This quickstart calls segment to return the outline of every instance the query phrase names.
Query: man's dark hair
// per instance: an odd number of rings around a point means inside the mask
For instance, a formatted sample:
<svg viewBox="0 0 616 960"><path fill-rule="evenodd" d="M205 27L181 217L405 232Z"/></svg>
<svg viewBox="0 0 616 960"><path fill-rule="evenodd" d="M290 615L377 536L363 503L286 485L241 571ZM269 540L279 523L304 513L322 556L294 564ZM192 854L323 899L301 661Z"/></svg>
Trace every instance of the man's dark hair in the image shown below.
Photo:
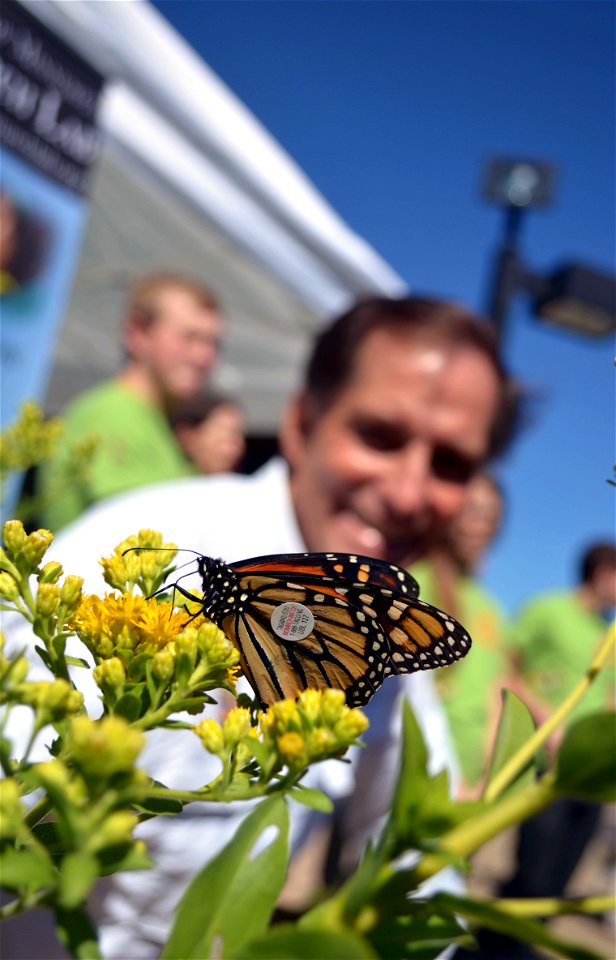
<svg viewBox="0 0 616 960"><path fill-rule="evenodd" d="M590 545L584 552L580 560L579 571L579 579L581 583L588 583L592 581L597 570L601 567L616 567L616 544L609 542L600 542Z"/></svg>
<svg viewBox="0 0 616 960"><path fill-rule="evenodd" d="M391 332L443 341L451 345L470 346L482 352L493 366L501 385L501 401L492 428L488 455L495 456L505 451L519 428L521 416L521 388L505 369L500 355L496 330L490 322L457 304L430 298L410 297L395 299L376 297L361 301L333 322L317 337L306 372L305 389L319 412L323 411L331 404L350 379L356 354L363 340L374 331L384 329Z"/></svg>

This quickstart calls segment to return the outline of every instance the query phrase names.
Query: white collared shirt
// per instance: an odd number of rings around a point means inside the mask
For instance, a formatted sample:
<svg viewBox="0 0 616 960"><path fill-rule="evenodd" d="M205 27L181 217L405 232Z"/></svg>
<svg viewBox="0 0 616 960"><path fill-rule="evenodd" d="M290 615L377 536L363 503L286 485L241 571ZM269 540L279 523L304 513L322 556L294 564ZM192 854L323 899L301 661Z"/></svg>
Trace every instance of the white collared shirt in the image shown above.
<svg viewBox="0 0 616 960"><path fill-rule="evenodd" d="M84 576L86 592L107 593L98 559L112 553L118 542L146 527L162 532L164 541L230 562L261 555L305 551L292 505L287 464L276 457L254 474L188 478L142 488L98 504L59 534L45 558L60 560L66 572ZM141 824L137 832L147 843L157 866L151 871L117 874L100 928L103 953L108 958L157 956L151 941L164 943L174 907L189 880L232 836L248 805L191 804L180 817L154 819ZM370 755L379 769L373 778L362 776L361 806L370 807L366 784L372 782L380 797L387 796L396 773L400 711L394 708L400 693L409 697L427 742L432 772L447 767L456 775L456 765L444 712L435 694L432 678L425 672L388 679L365 710L372 724L363 738L367 745L361 766L370 765ZM218 773L219 762L208 755L191 731L158 730L151 733L140 763L156 780L179 790L202 786ZM358 750L349 765L330 760L311 769L305 781L334 797L354 794ZM84 691L90 716L100 713L98 691L84 670L74 673L75 682ZM295 841L304 833L310 812L294 803L291 834ZM69 652L84 656L82 645L75 639Z"/></svg>

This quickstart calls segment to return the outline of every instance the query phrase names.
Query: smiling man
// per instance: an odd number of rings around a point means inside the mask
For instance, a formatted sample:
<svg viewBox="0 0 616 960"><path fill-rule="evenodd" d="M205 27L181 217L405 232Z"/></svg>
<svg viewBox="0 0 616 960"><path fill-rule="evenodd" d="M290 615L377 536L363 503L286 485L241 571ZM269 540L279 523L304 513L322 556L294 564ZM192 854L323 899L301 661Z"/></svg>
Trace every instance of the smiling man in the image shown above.
<svg viewBox="0 0 616 960"><path fill-rule="evenodd" d="M308 368L305 389L290 403L281 433L282 450L289 464L291 497L303 539L309 548L365 553L405 566L424 554L460 508L468 484L481 465L507 443L516 421L517 393L500 362L492 328L461 307L427 299L372 300L357 306L325 331L317 343Z"/></svg>
<svg viewBox="0 0 616 960"><path fill-rule="evenodd" d="M377 298L360 303L326 329L316 342L302 391L290 402L281 427L281 454L252 476L195 477L148 487L95 506L60 535L49 554L63 563L65 570L85 576L87 591L104 590L97 558L111 553L116 544L141 528L155 528L177 544L230 562L262 554L325 551L363 553L405 566L424 555L462 505L469 482L486 460L505 449L515 430L519 406L517 389L500 362L494 328L462 307L436 300L415 298L395 300ZM155 956L164 941L173 908L193 874L220 849L237 828L239 814L234 809L215 815L190 809L187 814L161 824L154 819L139 828L159 866L152 873L119 875L106 902L102 951L111 958L127 956L139 941L142 956ZM332 795L351 795L346 827L357 847L375 823L387 799L397 761L398 713L394 707L399 692L409 697L426 738L432 769L457 769L445 718L427 672L388 678L367 707L371 722L359 765L323 764L317 768L318 784ZM194 735L159 731L151 736L146 758L149 774L177 789L199 787L208 777L203 753ZM294 822L295 835L303 829L298 810Z"/></svg>

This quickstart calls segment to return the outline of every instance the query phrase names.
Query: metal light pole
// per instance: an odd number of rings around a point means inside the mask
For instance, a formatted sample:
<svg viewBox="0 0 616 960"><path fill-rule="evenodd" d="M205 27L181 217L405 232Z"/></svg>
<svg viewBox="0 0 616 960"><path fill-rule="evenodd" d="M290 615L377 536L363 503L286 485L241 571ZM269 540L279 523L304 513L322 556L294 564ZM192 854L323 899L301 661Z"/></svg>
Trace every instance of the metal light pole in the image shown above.
<svg viewBox="0 0 616 960"><path fill-rule="evenodd" d="M502 339L511 301L520 290L530 295L532 312L545 322L572 330L587 336L600 337L616 329L616 278L579 262L560 265L552 274L542 275L529 271L518 252L523 212L529 208L548 204L551 200L554 171L550 165L523 160L508 160L496 159L488 165L484 191L487 198L503 207L505 214L504 232L495 260L486 310Z"/></svg>

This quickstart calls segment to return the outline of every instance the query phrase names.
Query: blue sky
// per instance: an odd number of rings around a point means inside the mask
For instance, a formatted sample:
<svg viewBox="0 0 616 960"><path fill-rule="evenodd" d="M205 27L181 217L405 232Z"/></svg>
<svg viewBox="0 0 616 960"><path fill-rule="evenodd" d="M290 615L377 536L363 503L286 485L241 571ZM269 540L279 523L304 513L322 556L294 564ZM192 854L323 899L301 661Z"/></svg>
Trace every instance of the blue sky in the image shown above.
<svg viewBox="0 0 616 960"><path fill-rule="evenodd" d="M554 202L525 216L520 250L530 269L549 273L565 260L576 260L606 271L614 271L616 190L615 133L615 5L591 0L434 0L430 2L247 0L156 0L155 5L282 144L351 227L366 238L418 292L446 295L483 310L494 255L502 228L502 211L481 199L480 186L487 158L496 155L522 157L553 163L557 168ZM594 341L539 326L522 295L511 309L505 340L505 355L512 371L537 394L534 421L498 471L508 495L507 524L489 559L484 580L510 612L532 594L571 583L579 551L592 539L613 535L615 491L608 483L614 461L614 340Z"/></svg>

